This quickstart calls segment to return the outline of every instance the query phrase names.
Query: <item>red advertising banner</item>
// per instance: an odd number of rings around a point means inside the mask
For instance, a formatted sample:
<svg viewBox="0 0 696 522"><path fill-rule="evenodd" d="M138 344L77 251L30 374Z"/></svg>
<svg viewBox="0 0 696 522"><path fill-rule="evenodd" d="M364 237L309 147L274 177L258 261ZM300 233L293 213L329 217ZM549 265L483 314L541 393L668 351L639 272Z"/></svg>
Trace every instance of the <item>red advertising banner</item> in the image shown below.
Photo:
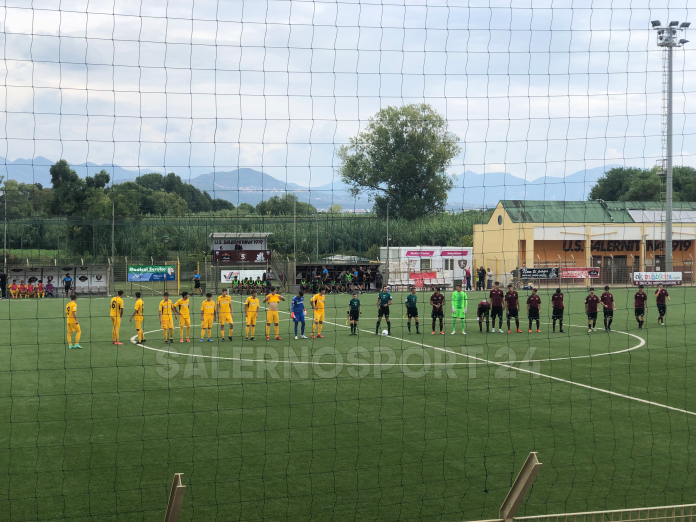
<svg viewBox="0 0 696 522"><path fill-rule="evenodd" d="M271 262L271 250L226 250L222 251L214 251L214 259L219 263L261 264L267 264Z"/></svg>
<svg viewBox="0 0 696 522"><path fill-rule="evenodd" d="M469 255L469 251L467 250L442 250L441 253L441 257L465 257Z"/></svg>
<svg viewBox="0 0 696 522"><path fill-rule="evenodd" d="M416 273L411 273L409 277L409 279L416 281L416 282L421 281L421 282L425 279L436 279L437 277L437 272L420 272Z"/></svg>
<svg viewBox="0 0 696 522"><path fill-rule="evenodd" d="M573 268L561 268L561 278L585 279L592 278L599 278L600 272L600 268L590 267L575 267Z"/></svg>
<svg viewBox="0 0 696 522"><path fill-rule="evenodd" d="M430 257L434 256L435 251L431 250L409 250L405 253L406 257Z"/></svg>

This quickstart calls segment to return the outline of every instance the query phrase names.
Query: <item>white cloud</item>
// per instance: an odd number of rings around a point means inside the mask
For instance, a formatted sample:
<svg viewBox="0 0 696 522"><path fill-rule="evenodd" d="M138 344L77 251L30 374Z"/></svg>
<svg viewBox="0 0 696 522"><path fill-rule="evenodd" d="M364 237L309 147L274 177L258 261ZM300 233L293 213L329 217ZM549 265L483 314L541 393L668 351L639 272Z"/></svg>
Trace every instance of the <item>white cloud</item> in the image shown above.
<svg viewBox="0 0 696 522"><path fill-rule="evenodd" d="M687 9L649 9L635 3L613 2L614 9L592 9L562 1L544 6L536 2L460 3L443 1L363 2L165 0L35 0L31 9L22 0L6 0L0 10L4 33L0 96L0 153L12 159L34 155L56 158L59 153L72 162L117 163L127 167L164 168L194 174L246 166L287 174L290 182L307 183L331 175L335 166L334 149L364 127L370 115L386 105L426 101L443 113L462 142L463 154L455 160L450 172L504 170L531 179L540 175L562 175L610 161L649 167L660 157L661 61L648 20L684 18ZM696 51L688 47L675 53L675 154L691 158L685 151L695 149L696 78L691 73L688 55Z"/></svg>

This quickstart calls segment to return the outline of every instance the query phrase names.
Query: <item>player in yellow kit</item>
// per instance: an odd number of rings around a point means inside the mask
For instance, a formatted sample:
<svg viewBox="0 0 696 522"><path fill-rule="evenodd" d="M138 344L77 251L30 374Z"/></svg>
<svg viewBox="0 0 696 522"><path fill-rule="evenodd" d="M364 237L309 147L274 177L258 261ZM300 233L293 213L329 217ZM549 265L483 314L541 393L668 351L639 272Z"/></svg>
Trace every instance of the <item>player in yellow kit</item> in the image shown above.
<svg viewBox="0 0 696 522"><path fill-rule="evenodd" d="M266 314L266 340L270 340L270 326L272 322L274 324L275 338L277 340L282 340L279 336L279 320L278 303L281 301L285 301L284 297L276 294L276 287L270 287L270 294L264 298L263 303L268 303L268 308Z"/></svg>
<svg viewBox="0 0 696 522"><path fill-rule="evenodd" d="M207 333L208 337L208 342L213 342L211 335L212 333L212 326L215 319L216 311L216 304L211 299L213 294L209 293L206 293L206 298L201 305L201 337L200 342L203 342L204 335Z"/></svg>
<svg viewBox="0 0 696 522"><path fill-rule="evenodd" d="M180 343L184 343L184 328L186 328L186 342L190 342L189 338L191 326L188 292L184 291L181 295L182 297L173 305L178 312L180 335Z"/></svg>
<svg viewBox="0 0 696 522"><path fill-rule="evenodd" d="M231 309L231 302L232 304L231 296L227 293L227 289L223 288L222 293L217 299L218 320L220 327L222 341L225 341L225 324L229 324L229 328L228 337L229 341L232 341L233 327L233 313Z"/></svg>
<svg viewBox="0 0 696 522"><path fill-rule="evenodd" d="M321 334L325 317L325 294L326 290L323 286L317 295L316 293L310 301L314 312L314 323L312 327L312 332L311 337L315 338L314 330L318 331L316 337L323 338Z"/></svg>
<svg viewBox="0 0 696 522"><path fill-rule="evenodd" d="M112 297L110 304L110 314L112 325L112 344L119 345L124 344L119 341L121 320L123 313L123 309L124 303L122 297L124 293L124 290L119 290L116 297Z"/></svg>
<svg viewBox="0 0 696 522"><path fill-rule="evenodd" d="M39 280L36 289L36 294L38 298L44 298L45 296L45 288L43 284L42 280Z"/></svg>
<svg viewBox="0 0 696 522"><path fill-rule="evenodd" d="M71 300L66 307L67 333L67 338L69 346L69 349L81 349L79 342L81 335L81 329L76 314L77 309L76 300L76 295L71 295ZM75 332L75 345L72 344L72 333Z"/></svg>
<svg viewBox="0 0 696 522"><path fill-rule="evenodd" d="M144 335L143 327L144 311L144 302L141 298L141 292L135 292L136 300L134 311L130 319L131 323L135 317L135 323L137 338L136 344L140 344L145 342Z"/></svg>
<svg viewBox="0 0 696 522"><path fill-rule="evenodd" d="M159 318L165 340L165 344L169 343L173 343L173 314L177 316L177 312L172 302L169 298L168 292L164 292L162 300L159 305Z"/></svg>
<svg viewBox="0 0 696 522"><path fill-rule="evenodd" d="M246 329L245 340L249 340L249 334L251 330L251 341L255 340L254 336L256 324L256 320L258 315L258 309L260 305L259 299L257 297L257 291L254 289L249 297L246 299L244 307L246 322Z"/></svg>

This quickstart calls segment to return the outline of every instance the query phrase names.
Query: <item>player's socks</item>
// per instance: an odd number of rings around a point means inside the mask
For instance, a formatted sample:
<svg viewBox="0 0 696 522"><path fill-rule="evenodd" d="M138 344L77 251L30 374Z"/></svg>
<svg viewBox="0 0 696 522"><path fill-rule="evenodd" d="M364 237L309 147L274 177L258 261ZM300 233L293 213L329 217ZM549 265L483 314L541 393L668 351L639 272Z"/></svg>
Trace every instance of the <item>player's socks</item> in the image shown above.
<svg viewBox="0 0 696 522"><path fill-rule="evenodd" d="M537 319L536 322L537 331L540 331L540 320Z"/></svg>
<svg viewBox="0 0 696 522"><path fill-rule="evenodd" d="M296 337L297 337L298 331L298 324L297 321L294 325L294 332Z"/></svg>
<svg viewBox="0 0 696 522"><path fill-rule="evenodd" d="M274 330L276 338L277 337L279 336L279 325L274 325Z"/></svg>
<svg viewBox="0 0 696 522"><path fill-rule="evenodd" d="M245 329L245 337L248 338L249 334L250 327L248 326L246 326Z"/></svg>
<svg viewBox="0 0 696 522"><path fill-rule="evenodd" d="M532 328L532 324L533 322L531 318L529 321L529 329L531 332Z"/></svg>
<svg viewBox="0 0 696 522"><path fill-rule="evenodd" d="M265 333L266 331L266 336L269 337L270 331L270 324L266 324Z"/></svg>
<svg viewBox="0 0 696 522"><path fill-rule="evenodd" d="M72 346L72 338L71 334L68 334L67 339L69 346Z"/></svg>
<svg viewBox="0 0 696 522"><path fill-rule="evenodd" d="M593 320L592 325L593 330L596 326L596 320Z"/></svg>
<svg viewBox="0 0 696 522"><path fill-rule="evenodd" d="M314 334L316 329L318 325L318 323L314 322L312 326L312 333Z"/></svg>
<svg viewBox="0 0 696 522"><path fill-rule="evenodd" d="M321 334L323 327L323 323L319 323L318 325L317 332L318 335L322 335Z"/></svg>
<svg viewBox="0 0 696 522"><path fill-rule="evenodd" d="M409 322L407 324L409 334L411 331L411 323Z"/></svg>
<svg viewBox="0 0 696 522"><path fill-rule="evenodd" d="M563 332L563 320L561 319L559 319L559 331L562 332Z"/></svg>
<svg viewBox="0 0 696 522"><path fill-rule="evenodd" d="M610 328L611 328L611 325L613 321L613 319L611 316L608 320L608 324L607 327Z"/></svg>
<svg viewBox="0 0 696 522"><path fill-rule="evenodd" d="M390 321L387 321L387 327L389 336L391 333L391 325ZM441 328L442 330L442 327Z"/></svg>
<svg viewBox="0 0 696 522"><path fill-rule="evenodd" d="M376 324L375 334L377 334L379 330L380 323L379 320ZM433 322L433 330L434 328L435 322Z"/></svg>
<svg viewBox="0 0 696 522"><path fill-rule="evenodd" d="M482 329L483 324L480 320L479 322L479 326L480 332L484 331Z"/></svg>
<svg viewBox="0 0 696 522"><path fill-rule="evenodd" d="M417 333L419 333L419 323L417 320L415 324L416 332Z"/></svg>
<svg viewBox="0 0 696 522"><path fill-rule="evenodd" d="M251 326L251 336L253 339L255 332L255 326Z"/></svg>
<svg viewBox="0 0 696 522"><path fill-rule="evenodd" d="M466 329L465 326L465 322L464 318L460 318L462 330L462 333L465 333Z"/></svg>

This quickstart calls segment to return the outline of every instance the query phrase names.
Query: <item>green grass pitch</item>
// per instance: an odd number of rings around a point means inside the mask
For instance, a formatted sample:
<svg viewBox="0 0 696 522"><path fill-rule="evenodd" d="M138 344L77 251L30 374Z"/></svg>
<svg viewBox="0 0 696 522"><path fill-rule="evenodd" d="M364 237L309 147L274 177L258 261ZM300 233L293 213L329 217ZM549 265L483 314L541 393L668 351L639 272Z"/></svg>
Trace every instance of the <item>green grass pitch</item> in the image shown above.
<svg viewBox="0 0 696 522"><path fill-rule="evenodd" d="M494 518L529 451L538 451L543 467L519 515L674 504L693 501L694 473L690 450L696 428L695 360L694 289L672 288L666 328L659 326L651 292L646 328L639 331L633 315L632 289L614 291L618 307L611 335L604 332L600 313L598 332L587 334L583 291L566 291L565 334L551 333L549 295L542 289L542 333L526 333L526 315L521 318L523 334L479 334L474 309L484 293L469 292L468 334L430 335L430 307L420 302L421 334L406 331L402 294L394 294L392 337L375 336L376 295L364 293L360 336L351 336L345 324L348 295L328 296L324 339L294 340L289 315L281 313L281 341L264 341L265 313L260 314L255 342L244 342L241 303L236 295L234 342L221 342L214 328L215 342L199 343L200 329L194 326L190 344L179 344L165 345L155 314L160 297L146 297L147 349L131 343L133 298L128 298L121 333L122 346L111 345L107 298L77 299L83 350L67 350L63 299L0 301L0 520L134 521L162 520L174 472L183 472L187 488L181 520L452 520ZM193 324L199 325L200 297L193 297Z"/></svg>

